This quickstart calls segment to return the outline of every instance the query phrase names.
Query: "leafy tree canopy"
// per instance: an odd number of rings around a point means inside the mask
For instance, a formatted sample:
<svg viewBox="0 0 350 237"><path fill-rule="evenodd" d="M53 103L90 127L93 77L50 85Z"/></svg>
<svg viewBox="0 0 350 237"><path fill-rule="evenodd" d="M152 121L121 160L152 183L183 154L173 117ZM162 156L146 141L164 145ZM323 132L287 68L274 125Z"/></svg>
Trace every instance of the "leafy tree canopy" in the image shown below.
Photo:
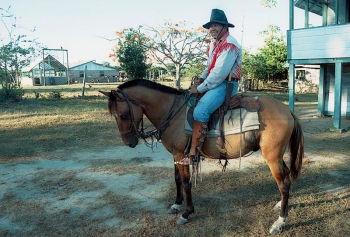
<svg viewBox="0 0 350 237"><path fill-rule="evenodd" d="M256 54L252 54L247 50L243 50L243 63L242 76L245 78L268 80L273 79L273 80L286 78L288 69L282 66L287 62L287 48L286 41L284 36L281 32L279 27L274 25L269 25L266 30L259 33L264 37L264 44L262 48L260 48Z"/></svg>
<svg viewBox="0 0 350 237"><path fill-rule="evenodd" d="M41 45L34 40L29 39L26 33L35 31L35 28L30 30L18 24L17 19L10 11L11 6L6 9L0 7L0 79L2 87L0 93L0 100L13 99L17 100L21 98L24 92L20 88L20 84L19 77L21 72L24 67L29 65L30 61L36 56L36 53Z"/></svg>
<svg viewBox="0 0 350 237"><path fill-rule="evenodd" d="M260 0L260 4L265 7L269 8L276 7L277 3L277 0Z"/></svg>
<svg viewBox="0 0 350 237"><path fill-rule="evenodd" d="M127 74L129 78L133 79L140 78L144 78L146 75L147 66L146 61L147 60L146 53L146 49L142 46L146 43L147 39L138 29L129 28L117 33L118 38L118 42L115 48L115 55L112 55L117 57L118 61L120 64L121 68L123 68Z"/></svg>
<svg viewBox="0 0 350 237"><path fill-rule="evenodd" d="M130 61L120 61L127 57L126 53L132 53L126 50L125 44L129 42L125 36L132 33L134 38L138 35L137 39L142 39L137 41L138 46L136 47L138 51L144 53L150 63L154 63L162 66L167 69L168 73L172 71L169 65L175 66L175 75L177 88L180 86L180 74L183 69L195 61L205 61L206 53L205 55L208 41L206 38L207 35L203 28L194 29L192 28L189 29L186 22L173 23L169 22L165 22L164 24L158 27L141 26L137 29L125 29L121 32L117 32L118 40L118 44L116 48L116 54L122 67L125 67L126 63L130 63ZM133 48L137 44L132 44ZM138 58L136 59L140 61L142 59ZM122 57L119 56L120 53Z"/></svg>

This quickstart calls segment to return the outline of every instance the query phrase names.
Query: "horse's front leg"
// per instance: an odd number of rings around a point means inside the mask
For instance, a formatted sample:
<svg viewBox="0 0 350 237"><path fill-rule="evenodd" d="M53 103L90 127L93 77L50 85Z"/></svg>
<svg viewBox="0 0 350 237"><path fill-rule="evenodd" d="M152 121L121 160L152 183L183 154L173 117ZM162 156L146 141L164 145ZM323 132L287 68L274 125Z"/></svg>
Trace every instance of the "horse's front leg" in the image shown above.
<svg viewBox="0 0 350 237"><path fill-rule="evenodd" d="M177 194L175 204L173 204L169 210L169 213L174 214L180 212L180 208L182 203L184 199L183 193L185 190L186 206L186 211L178 218L177 223L178 224L186 224L188 221L189 215L193 213L194 211L194 207L192 201L191 187L190 176L189 165L183 165L178 163L182 158L183 157L183 153L178 153L180 154L174 155L175 171L175 181L177 189Z"/></svg>
<svg viewBox="0 0 350 237"><path fill-rule="evenodd" d="M177 191L175 203L171 206L168 212L170 214L175 214L180 212L181 206L183 202L183 191L182 182L180 174L179 169L175 163L174 165L174 169L175 173L174 174L176 186Z"/></svg>
<svg viewBox="0 0 350 237"><path fill-rule="evenodd" d="M183 190L185 191L186 197L186 211L178 218L176 223L179 224L186 224L188 221L189 215L193 213L194 213L194 207L192 201L191 184L190 180L189 165L185 165L177 164L177 167L179 171L180 177L182 182Z"/></svg>

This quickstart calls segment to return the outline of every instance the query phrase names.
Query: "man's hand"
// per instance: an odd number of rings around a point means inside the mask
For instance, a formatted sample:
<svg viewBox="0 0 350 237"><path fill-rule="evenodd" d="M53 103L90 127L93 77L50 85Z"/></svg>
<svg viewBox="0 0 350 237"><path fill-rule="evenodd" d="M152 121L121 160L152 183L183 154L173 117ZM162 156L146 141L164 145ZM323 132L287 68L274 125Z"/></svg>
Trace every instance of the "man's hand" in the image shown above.
<svg viewBox="0 0 350 237"><path fill-rule="evenodd" d="M195 84L191 86L190 89L190 95L193 94L199 93L197 89L197 85Z"/></svg>
<svg viewBox="0 0 350 237"><path fill-rule="evenodd" d="M204 80L204 79L196 77L197 78L194 78L192 82L194 86L195 85L197 86L200 85Z"/></svg>

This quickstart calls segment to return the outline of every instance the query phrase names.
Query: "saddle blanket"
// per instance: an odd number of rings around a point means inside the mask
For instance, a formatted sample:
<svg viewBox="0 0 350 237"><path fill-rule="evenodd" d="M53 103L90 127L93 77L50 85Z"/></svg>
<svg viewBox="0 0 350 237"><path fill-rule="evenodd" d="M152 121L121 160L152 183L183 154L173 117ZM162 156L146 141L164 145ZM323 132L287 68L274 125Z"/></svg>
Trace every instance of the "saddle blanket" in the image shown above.
<svg viewBox="0 0 350 237"><path fill-rule="evenodd" d="M249 112L243 108L238 108L240 109L229 110L226 114L224 118L224 123L223 127L225 135L236 134L240 133L241 130L240 125L240 115L242 119L242 132L244 132L259 129L260 125L257 112ZM208 130L207 137L219 137L220 135L219 121L220 119L218 115L212 115L208 123ZM190 107L187 107L185 123L185 128L184 130L185 134L192 134L193 122L193 112L194 108Z"/></svg>

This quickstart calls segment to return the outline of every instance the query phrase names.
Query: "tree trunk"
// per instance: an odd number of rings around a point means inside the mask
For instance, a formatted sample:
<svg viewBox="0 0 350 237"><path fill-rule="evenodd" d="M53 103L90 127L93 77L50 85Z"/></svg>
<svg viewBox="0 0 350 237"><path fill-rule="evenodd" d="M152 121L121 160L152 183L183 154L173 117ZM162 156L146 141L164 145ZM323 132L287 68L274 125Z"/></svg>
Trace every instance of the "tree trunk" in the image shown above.
<svg viewBox="0 0 350 237"><path fill-rule="evenodd" d="M175 87L178 89L180 89L180 65L175 65L176 71L175 83Z"/></svg>

